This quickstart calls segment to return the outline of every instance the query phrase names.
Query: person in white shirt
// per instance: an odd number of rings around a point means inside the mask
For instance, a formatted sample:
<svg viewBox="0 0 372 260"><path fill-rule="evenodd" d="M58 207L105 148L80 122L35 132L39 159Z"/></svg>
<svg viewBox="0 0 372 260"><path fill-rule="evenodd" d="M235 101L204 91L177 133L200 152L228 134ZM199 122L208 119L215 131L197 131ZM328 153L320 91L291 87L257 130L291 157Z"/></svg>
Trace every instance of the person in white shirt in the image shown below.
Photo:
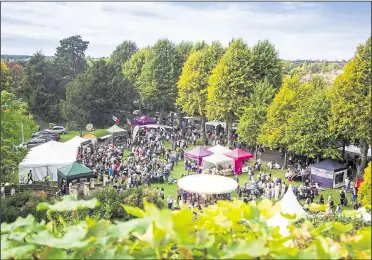
<svg viewBox="0 0 372 260"><path fill-rule="evenodd" d="M172 209L173 201L172 197L170 195L167 200L168 205L168 209Z"/></svg>

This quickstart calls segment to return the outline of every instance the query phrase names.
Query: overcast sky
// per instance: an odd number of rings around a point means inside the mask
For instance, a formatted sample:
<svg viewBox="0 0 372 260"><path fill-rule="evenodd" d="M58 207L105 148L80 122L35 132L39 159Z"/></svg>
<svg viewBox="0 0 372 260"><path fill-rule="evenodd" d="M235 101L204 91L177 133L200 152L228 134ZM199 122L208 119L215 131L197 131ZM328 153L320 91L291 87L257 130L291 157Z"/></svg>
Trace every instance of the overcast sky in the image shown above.
<svg viewBox="0 0 372 260"><path fill-rule="evenodd" d="M112 3L77 2L59 3L9 3L1 2L1 54L31 55L41 49L45 54L52 56L61 39L78 34L90 43L86 54L93 57L102 57L109 56L117 45L124 40L133 40L141 47L154 44L158 38L168 38L177 43L183 40L194 41L204 40L210 43L214 40L218 40L225 45L234 37L241 37L251 46L261 39L268 39L275 45L283 59L322 59L335 60L348 59L352 57L358 44L364 43L371 33L371 4L366 2L344 3L339 2L279 3L178 3L174 2L150 3L136 3L132 2Z"/></svg>

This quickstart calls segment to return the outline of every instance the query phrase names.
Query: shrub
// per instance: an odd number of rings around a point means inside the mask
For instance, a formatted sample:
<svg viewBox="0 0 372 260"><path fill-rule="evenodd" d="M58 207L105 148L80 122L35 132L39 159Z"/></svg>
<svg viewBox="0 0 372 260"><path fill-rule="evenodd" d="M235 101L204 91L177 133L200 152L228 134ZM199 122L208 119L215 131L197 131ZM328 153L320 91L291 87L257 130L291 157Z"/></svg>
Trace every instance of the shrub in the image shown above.
<svg viewBox="0 0 372 260"><path fill-rule="evenodd" d="M368 166L364 171L364 180L360 186L359 188L358 195L358 200L365 208L370 209L371 209L371 202L372 200L371 187L372 189L371 180L372 162L369 162Z"/></svg>

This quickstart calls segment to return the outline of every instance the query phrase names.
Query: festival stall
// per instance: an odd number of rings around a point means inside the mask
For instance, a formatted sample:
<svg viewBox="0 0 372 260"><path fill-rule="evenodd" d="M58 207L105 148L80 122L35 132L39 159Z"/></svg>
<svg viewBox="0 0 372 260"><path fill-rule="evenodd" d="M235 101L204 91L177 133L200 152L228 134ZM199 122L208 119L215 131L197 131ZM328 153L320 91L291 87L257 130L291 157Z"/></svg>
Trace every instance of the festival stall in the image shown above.
<svg viewBox="0 0 372 260"><path fill-rule="evenodd" d="M330 159L326 159L318 163L311 165L311 179L314 183L318 183L320 187L331 188L337 188L345 185L345 180L347 176L347 166L341 164L336 161Z"/></svg>
<svg viewBox="0 0 372 260"><path fill-rule="evenodd" d="M297 220L307 215L306 211L304 210L298 201L294 193L293 192L292 186L289 186L289 187L286 193L283 197L279 202L280 212L276 214L271 218L267 220L267 225L273 227L279 227L279 232L284 236L290 235L289 234L289 232L287 228L289 224L293 221ZM293 220L287 218L281 215L281 213L286 214L292 214L290 215L296 214L296 218Z"/></svg>
<svg viewBox="0 0 372 260"><path fill-rule="evenodd" d="M202 160L204 156L205 157L214 154L202 146L197 146L197 147L185 153L184 157L187 158L195 160L197 160L198 164L197 164L199 168L202 164Z"/></svg>
<svg viewBox="0 0 372 260"><path fill-rule="evenodd" d="M23 179L27 179L27 176L30 170L32 171L32 176L34 181L44 181L48 173L50 177L50 181L58 181L57 173L57 169L71 164L76 161L77 149L77 145L73 143L62 143L54 141L51 141L31 149L23 161L19 165L19 179L21 183Z"/></svg>
<svg viewBox="0 0 372 260"><path fill-rule="evenodd" d="M140 128L156 129L166 129L170 130L174 128L173 127L164 125L151 124L147 124L145 125L141 125Z"/></svg>
<svg viewBox="0 0 372 260"><path fill-rule="evenodd" d="M236 174L241 174L242 172L242 166L244 161L250 159L254 157L254 155L243 150L238 148L237 148L234 150L223 154L234 159L234 170Z"/></svg>
<svg viewBox="0 0 372 260"><path fill-rule="evenodd" d="M222 166L223 169L228 168L229 164L231 167L234 163L234 159L231 158L222 154L212 154L212 155L204 157L203 157L202 161L203 165L203 169L209 169L207 168Z"/></svg>
<svg viewBox="0 0 372 260"><path fill-rule="evenodd" d="M230 178L222 176L217 175L199 174L194 175L190 175L182 178L178 181L178 188L186 191L191 193L204 194L210 195L213 194L221 194L230 193L237 189L238 183L234 180Z"/></svg>
<svg viewBox="0 0 372 260"><path fill-rule="evenodd" d="M109 133L113 135L119 133L124 133L128 131L126 130L121 128L115 124L113 126L106 130L109 132Z"/></svg>
<svg viewBox="0 0 372 260"><path fill-rule="evenodd" d="M157 122L156 120L147 115L144 115L138 118L135 118L133 122L134 125L143 125L152 124L156 124Z"/></svg>
<svg viewBox="0 0 372 260"><path fill-rule="evenodd" d="M205 124L205 129L208 129L215 128L220 125L221 127L225 129L226 127L226 123L224 122L219 121L215 120L207 122Z"/></svg>
<svg viewBox="0 0 372 260"><path fill-rule="evenodd" d="M216 145L208 149L210 151L215 154L222 154L232 151L229 148L222 146L218 144L219 145Z"/></svg>
<svg viewBox="0 0 372 260"><path fill-rule="evenodd" d="M57 175L58 173L58 185L62 184L62 180L66 180L66 184L72 181L73 180L81 178L91 178L95 177L92 170L87 167L76 162L74 162L70 165L66 166L59 169L58 170Z"/></svg>
<svg viewBox="0 0 372 260"><path fill-rule="evenodd" d="M86 139L83 138L79 136L75 136L75 137L65 142L64 144L69 145L73 145L77 147L79 147L82 143L86 142Z"/></svg>
<svg viewBox="0 0 372 260"><path fill-rule="evenodd" d="M361 155L361 151L359 147L352 145L348 146L345 147L345 152L353 155ZM367 153L367 158L371 158L372 154L372 149L370 146ZM342 150L342 147L338 148L341 150Z"/></svg>

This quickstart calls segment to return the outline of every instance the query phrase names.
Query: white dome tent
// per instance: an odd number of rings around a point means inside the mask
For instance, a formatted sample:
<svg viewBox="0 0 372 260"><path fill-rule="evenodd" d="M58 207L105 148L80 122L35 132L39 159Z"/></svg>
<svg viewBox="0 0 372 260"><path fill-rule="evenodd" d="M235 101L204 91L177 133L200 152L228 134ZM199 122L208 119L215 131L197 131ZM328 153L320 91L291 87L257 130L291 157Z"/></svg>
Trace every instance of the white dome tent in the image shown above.
<svg viewBox="0 0 372 260"><path fill-rule="evenodd" d="M222 154L212 154L212 155L205 157L203 157L203 169L207 169L215 166L222 165L220 166L233 165L234 163L234 159L229 157Z"/></svg>
<svg viewBox="0 0 372 260"><path fill-rule="evenodd" d="M231 150L229 148L222 146L218 144L219 145L216 145L208 149L206 149L214 153L215 154L223 154L227 152L230 152Z"/></svg>
<svg viewBox="0 0 372 260"><path fill-rule="evenodd" d="M181 178L178 182L178 188L192 193L205 194L218 194L229 193L237 189L238 183L233 179L222 176L217 175L201 174L194 174L196 175L191 175Z"/></svg>
<svg viewBox="0 0 372 260"><path fill-rule="evenodd" d="M298 201L292 190L292 186L289 186L289 187L286 193L280 201L279 204L281 209L281 213L288 214L292 214L290 215L296 214L296 219L294 220L297 220L307 215L307 213L302 207ZM280 233L284 236L290 235L289 234L289 232L287 228L290 223L292 220L288 219L284 217L279 213L278 213L267 221L268 226L275 227L279 227L280 229Z"/></svg>

